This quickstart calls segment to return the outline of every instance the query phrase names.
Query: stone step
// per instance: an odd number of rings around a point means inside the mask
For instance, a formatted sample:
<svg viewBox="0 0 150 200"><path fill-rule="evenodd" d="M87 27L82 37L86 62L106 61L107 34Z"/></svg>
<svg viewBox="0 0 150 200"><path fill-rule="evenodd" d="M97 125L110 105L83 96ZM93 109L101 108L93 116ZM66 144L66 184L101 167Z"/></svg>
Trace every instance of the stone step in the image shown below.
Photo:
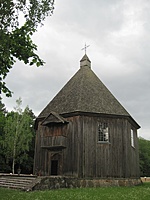
<svg viewBox="0 0 150 200"><path fill-rule="evenodd" d="M37 181L36 182L36 177L32 177L18 176L1 176L0 179L0 187L5 187L15 189L19 189L28 191L32 190L32 189L36 183Z"/></svg>
<svg viewBox="0 0 150 200"><path fill-rule="evenodd" d="M3 182L9 182L7 181L14 183L12 182L25 183L30 183L35 179L27 179L21 178L23 179L13 178L0 178L0 183Z"/></svg>
<svg viewBox="0 0 150 200"><path fill-rule="evenodd" d="M13 189L17 189L26 190L27 187L26 186L13 184L12 185L10 184L2 184L4 185L0 185L0 187L3 187Z"/></svg>
<svg viewBox="0 0 150 200"><path fill-rule="evenodd" d="M36 178L37 177L32 176L34 177L26 177L22 176L24 177L20 176L14 176L16 177L9 176L11 177L3 177L1 178L6 178L19 180L23 179L24 180L32 180Z"/></svg>
<svg viewBox="0 0 150 200"><path fill-rule="evenodd" d="M33 182L24 182L22 181L18 182L12 181L8 181L4 180L6 181L0 181L0 186L6 185L10 185L23 186L27 186L31 184Z"/></svg>

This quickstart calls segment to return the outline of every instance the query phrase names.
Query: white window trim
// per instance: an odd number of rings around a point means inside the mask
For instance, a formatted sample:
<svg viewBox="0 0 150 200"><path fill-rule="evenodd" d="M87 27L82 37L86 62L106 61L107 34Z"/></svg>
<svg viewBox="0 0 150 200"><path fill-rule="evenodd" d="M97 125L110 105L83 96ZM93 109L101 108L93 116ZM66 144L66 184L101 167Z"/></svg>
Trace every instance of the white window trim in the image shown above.
<svg viewBox="0 0 150 200"><path fill-rule="evenodd" d="M109 143L109 135L108 124L104 122L102 122L98 124L98 143Z"/></svg>
<svg viewBox="0 0 150 200"><path fill-rule="evenodd" d="M132 128L131 130L131 146L135 148L134 139L134 132Z"/></svg>

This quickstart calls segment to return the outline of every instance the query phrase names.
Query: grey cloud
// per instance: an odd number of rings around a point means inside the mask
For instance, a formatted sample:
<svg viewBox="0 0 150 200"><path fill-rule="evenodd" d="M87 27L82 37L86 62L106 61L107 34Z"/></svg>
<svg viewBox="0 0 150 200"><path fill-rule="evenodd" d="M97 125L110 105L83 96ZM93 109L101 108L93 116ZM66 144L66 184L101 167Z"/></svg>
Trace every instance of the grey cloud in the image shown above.
<svg viewBox="0 0 150 200"><path fill-rule="evenodd" d="M150 27L149 22L150 14L149 10L150 6L150 2L146 0L139 1L119 0L93 0L78 0L74 1L67 0L63 1L56 1L54 15L45 21L45 26L39 29L33 38L38 47L38 53L46 62L45 66L40 68L24 66L23 64L18 62L7 78L8 87L14 91L13 99L4 98L4 102L10 110L15 106L15 101L19 96L22 97L24 106L28 105L37 115L73 75L79 68L79 62L84 53L81 49L86 41L90 46L87 53L92 63L92 69L142 127L139 132L140 136L150 139L149 133L150 131L150 123L149 125L150 115L149 113L150 107L149 101L150 97L150 69L149 65L150 61Z"/></svg>

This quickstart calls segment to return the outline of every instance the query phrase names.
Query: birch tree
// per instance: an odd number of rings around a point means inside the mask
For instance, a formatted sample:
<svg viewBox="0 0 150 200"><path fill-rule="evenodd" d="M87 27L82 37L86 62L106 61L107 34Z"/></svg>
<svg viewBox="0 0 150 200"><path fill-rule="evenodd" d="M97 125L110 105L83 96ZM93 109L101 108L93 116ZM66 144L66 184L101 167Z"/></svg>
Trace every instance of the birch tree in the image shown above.
<svg viewBox="0 0 150 200"><path fill-rule="evenodd" d="M3 146L5 150L5 155L7 158L12 160L12 172L14 175L15 171L15 167L16 161L20 164L25 159L27 159L27 153L29 150L29 146L33 136L31 129L31 127L33 123L33 121L31 117L28 112L29 108L27 106L24 110L24 111L21 109L22 101L20 97L17 101L16 99L16 104L17 104L13 111L7 114L6 118L5 133L4 137Z"/></svg>

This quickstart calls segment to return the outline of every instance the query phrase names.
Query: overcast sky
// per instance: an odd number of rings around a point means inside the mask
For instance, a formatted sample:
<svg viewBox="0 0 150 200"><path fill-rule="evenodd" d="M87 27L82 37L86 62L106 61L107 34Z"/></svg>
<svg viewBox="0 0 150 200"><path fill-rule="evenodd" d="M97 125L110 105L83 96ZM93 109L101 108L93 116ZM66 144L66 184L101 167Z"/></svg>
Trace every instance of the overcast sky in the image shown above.
<svg viewBox="0 0 150 200"><path fill-rule="evenodd" d="M26 66L21 62L17 62L6 79L7 85L14 93L12 98L5 98L3 94L3 102L8 110L12 110L15 105L15 101L21 96L24 106L28 105L37 116L41 111L66 83L76 72L80 66L80 61L84 54L81 50L86 44L91 46L87 49L87 54L91 61L92 69L113 94L121 103L142 128L138 131L138 135L146 139L150 139L150 0L60 0L56 0L54 14L46 20L43 27L39 27L37 33L33 36L34 41L38 46L38 53L42 59L46 62L45 66L39 68Z"/></svg>

